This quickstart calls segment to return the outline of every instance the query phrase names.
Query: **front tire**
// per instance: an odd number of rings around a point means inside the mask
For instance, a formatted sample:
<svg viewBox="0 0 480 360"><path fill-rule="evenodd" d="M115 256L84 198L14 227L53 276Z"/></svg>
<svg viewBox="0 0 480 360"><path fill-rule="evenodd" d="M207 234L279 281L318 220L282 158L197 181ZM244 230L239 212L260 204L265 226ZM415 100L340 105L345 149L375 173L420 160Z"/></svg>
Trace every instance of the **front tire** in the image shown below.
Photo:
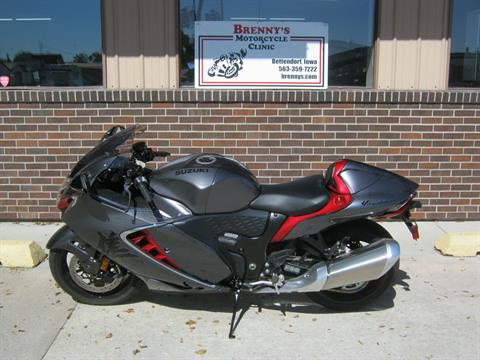
<svg viewBox="0 0 480 360"><path fill-rule="evenodd" d="M337 289L326 290L314 293L308 293L309 298L327 308L338 311L354 311L362 308L368 305L374 300L383 294L392 284L399 267L399 261L398 261L390 270L377 280L369 281L356 287L353 283L351 287L348 286ZM347 223L337 225L327 230L322 234L328 246L332 246L337 241L348 237L352 243L360 244L361 242L370 244L382 238L392 238L392 236L382 227L376 223L368 220L357 220Z"/></svg>
<svg viewBox="0 0 480 360"><path fill-rule="evenodd" d="M119 284L112 289L102 292L101 289L93 291L89 291L78 285L78 278L76 281L72 278L72 274L67 259L69 252L62 249L51 249L49 255L49 263L50 269L55 280L62 289L70 295L75 301L86 304L95 305L115 305L124 303L133 298L139 291L142 283L135 276L130 274L123 279ZM69 259L70 262L75 260Z"/></svg>

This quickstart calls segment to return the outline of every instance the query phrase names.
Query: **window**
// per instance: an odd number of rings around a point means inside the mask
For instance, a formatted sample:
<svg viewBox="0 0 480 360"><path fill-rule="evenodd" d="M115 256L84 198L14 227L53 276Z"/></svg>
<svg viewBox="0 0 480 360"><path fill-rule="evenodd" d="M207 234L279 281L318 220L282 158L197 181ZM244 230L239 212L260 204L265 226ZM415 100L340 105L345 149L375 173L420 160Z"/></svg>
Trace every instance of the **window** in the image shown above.
<svg viewBox="0 0 480 360"><path fill-rule="evenodd" d="M272 21L291 21L324 22L329 24L329 84L335 86L371 86L373 77L373 49L375 0L241 0L180 0L180 19L181 49L180 58L181 62L180 77L181 85L192 85L194 81L194 21L225 21L245 19Z"/></svg>
<svg viewBox="0 0 480 360"><path fill-rule="evenodd" d="M480 87L480 2L477 0L454 0L453 7L453 14L451 43L449 86L456 87Z"/></svg>
<svg viewBox="0 0 480 360"><path fill-rule="evenodd" d="M2 80L8 79L8 86L97 86L102 84L102 60L100 14L100 0L0 0L0 73Z"/></svg>

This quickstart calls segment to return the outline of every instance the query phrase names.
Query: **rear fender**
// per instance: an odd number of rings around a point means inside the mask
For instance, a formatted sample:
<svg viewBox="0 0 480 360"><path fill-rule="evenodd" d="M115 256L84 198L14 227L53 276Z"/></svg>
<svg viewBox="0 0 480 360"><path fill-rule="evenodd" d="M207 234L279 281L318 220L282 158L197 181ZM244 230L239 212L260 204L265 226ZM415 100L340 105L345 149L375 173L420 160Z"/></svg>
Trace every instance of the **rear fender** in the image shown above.
<svg viewBox="0 0 480 360"><path fill-rule="evenodd" d="M356 220L352 220L331 226L321 232L323 238L329 247L339 241L348 236L351 240L360 241L385 238L392 239L392 235L381 225L369 219L358 219Z"/></svg>

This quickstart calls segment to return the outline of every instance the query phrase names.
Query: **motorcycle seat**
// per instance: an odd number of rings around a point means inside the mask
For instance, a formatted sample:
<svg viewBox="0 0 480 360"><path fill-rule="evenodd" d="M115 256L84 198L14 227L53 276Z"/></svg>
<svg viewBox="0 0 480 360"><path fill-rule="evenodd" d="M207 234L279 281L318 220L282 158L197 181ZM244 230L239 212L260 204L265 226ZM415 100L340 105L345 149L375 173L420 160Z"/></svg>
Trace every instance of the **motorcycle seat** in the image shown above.
<svg viewBox="0 0 480 360"><path fill-rule="evenodd" d="M324 176L320 175L315 175L306 177L287 183L271 185L260 185L260 195L250 203L250 207L254 209L264 210L291 216L296 216L308 214L319 210L329 202L329 193L325 186Z"/></svg>

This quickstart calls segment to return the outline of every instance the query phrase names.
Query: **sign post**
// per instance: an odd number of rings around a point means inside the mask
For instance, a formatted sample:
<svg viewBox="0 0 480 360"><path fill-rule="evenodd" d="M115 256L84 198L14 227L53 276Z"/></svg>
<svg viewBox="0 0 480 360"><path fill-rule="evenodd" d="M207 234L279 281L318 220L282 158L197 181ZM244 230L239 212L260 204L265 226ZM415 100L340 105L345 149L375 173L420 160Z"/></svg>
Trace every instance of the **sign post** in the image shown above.
<svg viewBox="0 0 480 360"><path fill-rule="evenodd" d="M201 88L305 88L326 89L328 85L328 25L324 23L304 22L265 22L243 21L201 21L195 23L195 87Z"/></svg>

